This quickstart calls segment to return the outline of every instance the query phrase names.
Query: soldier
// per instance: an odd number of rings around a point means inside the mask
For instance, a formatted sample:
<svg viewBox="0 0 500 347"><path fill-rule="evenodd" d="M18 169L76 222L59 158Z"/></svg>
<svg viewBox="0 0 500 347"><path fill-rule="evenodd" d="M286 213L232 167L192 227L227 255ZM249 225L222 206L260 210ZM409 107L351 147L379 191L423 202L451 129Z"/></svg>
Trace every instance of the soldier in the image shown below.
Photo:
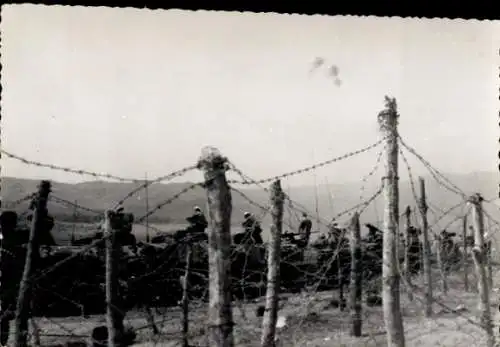
<svg viewBox="0 0 500 347"><path fill-rule="evenodd" d="M208 226L208 224L207 220L200 207L196 206L194 208L194 214L191 216L186 218L186 219L190 224L187 231L189 232L202 234Z"/></svg>
<svg viewBox="0 0 500 347"><path fill-rule="evenodd" d="M307 213L304 212L302 216L303 216L303 218L299 226L298 234L301 236L299 246L302 247L306 247L309 243L310 236L312 227L312 223L310 219L308 218Z"/></svg>
<svg viewBox="0 0 500 347"><path fill-rule="evenodd" d="M245 236L243 237L247 240L252 240L256 244L263 244L263 240L261 236L262 230L260 224L252 214L248 212L244 212L244 220L242 223L242 227L243 227L245 231L244 232Z"/></svg>

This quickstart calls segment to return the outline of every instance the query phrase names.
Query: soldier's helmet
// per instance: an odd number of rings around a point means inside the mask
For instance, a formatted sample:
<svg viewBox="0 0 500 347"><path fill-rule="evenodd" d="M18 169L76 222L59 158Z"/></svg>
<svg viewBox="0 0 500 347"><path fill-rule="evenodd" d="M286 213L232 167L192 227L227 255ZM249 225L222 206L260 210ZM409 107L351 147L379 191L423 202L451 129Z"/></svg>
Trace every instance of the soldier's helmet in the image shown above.
<svg viewBox="0 0 500 347"><path fill-rule="evenodd" d="M250 217L252 215L248 212L245 212L244 215L245 220L246 219Z"/></svg>

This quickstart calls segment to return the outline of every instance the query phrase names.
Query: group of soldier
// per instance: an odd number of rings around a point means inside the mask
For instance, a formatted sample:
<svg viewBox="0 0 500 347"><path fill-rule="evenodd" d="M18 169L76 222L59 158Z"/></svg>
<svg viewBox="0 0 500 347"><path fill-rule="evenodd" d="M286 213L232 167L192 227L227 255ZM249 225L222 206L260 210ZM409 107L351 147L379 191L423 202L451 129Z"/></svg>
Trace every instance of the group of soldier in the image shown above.
<svg viewBox="0 0 500 347"><path fill-rule="evenodd" d="M260 245L264 243L262 236L263 230L260 223L254 214L248 212L244 212L242 225L243 231L234 235L234 244L251 244ZM292 243L302 248L308 246L312 228L312 222L304 212L298 229L298 233L285 233L284 237L288 239ZM203 234L208 226L207 220L200 207L196 206L194 208L194 213L185 219L188 221L189 225L185 231L186 236L189 235Z"/></svg>

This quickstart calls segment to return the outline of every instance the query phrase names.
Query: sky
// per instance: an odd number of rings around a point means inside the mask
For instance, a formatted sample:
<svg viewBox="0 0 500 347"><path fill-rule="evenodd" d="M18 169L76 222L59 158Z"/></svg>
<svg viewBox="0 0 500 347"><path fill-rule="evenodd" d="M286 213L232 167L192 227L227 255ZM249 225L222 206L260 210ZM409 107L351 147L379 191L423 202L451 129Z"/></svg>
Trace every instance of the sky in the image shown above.
<svg viewBox="0 0 500 347"><path fill-rule="evenodd" d="M334 17L220 12L27 5L2 5L1 39L2 129L2 148L28 159L62 166L135 178L153 178L195 163L205 145L215 146L237 166L253 178L264 178L297 169L371 145L381 138L377 124L377 115L384 107L384 95L397 98L400 116L399 132L406 142L442 172L467 173L478 171L496 172L498 163L498 109L500 22L429 19ZM294 178L290 184L307 184L328 179L330 183L359 180L374 166L379 148L320 170ZM30 178L50 178L57 181L74 182L92 178L26 165L2 156L2 176ZM337 66L340 86L336 85L326 67ZM311 72L313 63L319 56L326 64ZM194 171L181 179L194 181L202 176ZM414 160L415 171L422 170Z"/></svg>

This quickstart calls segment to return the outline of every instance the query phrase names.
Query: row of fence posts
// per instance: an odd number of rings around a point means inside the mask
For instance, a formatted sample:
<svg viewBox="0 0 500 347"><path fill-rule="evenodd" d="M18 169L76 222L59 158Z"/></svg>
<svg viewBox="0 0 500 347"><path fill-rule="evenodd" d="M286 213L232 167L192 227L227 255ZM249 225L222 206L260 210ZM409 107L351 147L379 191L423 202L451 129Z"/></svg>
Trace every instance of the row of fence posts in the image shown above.
<svg viewBox="0 0 500 347"><path fill-rule="evenodd" d="M231 236L230 231L232 206L230 189L225 174L229 162L214 148L208 148L203 151L197 165L204 175L210 221L208 249L209 267L208 341L210 346L230 347L234 346L230 264L231 260L230 254ZM386 138L386 172L384 186L385 207L384 214L383 260L382 283L383 308L389 347L405 347L405 342L400 303L400 276L397 243L399 239L399 218L398 203L399 199L397 162L398 158L397 112L394 99L386 99L387 109L379 114L379 121ZM271 185L272 223L269 247L266 302L261 340L262 347L275 346L275 341L280 275L280 249L284 195L278 179ZM50 183L44 180L40 184L31 226L27 257L17 303L14 347L27 347L27 324L30 301L32 266L38 256L37 231L46 211L47 200L50 190ZM124 332L123 320L124 316L120 310L117 275L119 249L112 223L115 211L106 211L104 226L106 241L106 291L108 346L113 347L118 345L119 338ZM478 289L480 297L481 318L488 337L488 347L494 346L489 305L489 283L485 269L486 259L484 248L484 226L481 197L475 194L468 201L473 205L474 237L475 245L472 252L478 279ZM351 276L350 305L352 324L352 335L361 337L362 325L362 291L361 242L359 215L355 212L350 225L352 261ZM425 283L425 315L431 317L433 296L425 185L420 177L420 209L423 237L423 247L422 251ZM191 251L188 245L186 255L186 267L183 282L183 346L188 347L188 297L187 293L191 258ZM405 278L410 293L412 288L407 254L405 254ZM441 271L443 291L447 290L445 271ZM469 286L467 271L464 272L464 285ZM441 267L443 261L438 253ZM464 218L464 230L467 223ZM466 265L466 253L463 260Z"/></svg>
<svg viewBox="0 0 500 347"><path fill-rule="evenodd" d="M228 237L220 237L221 232L229 234L229 217L231 213L231 196L224 176L215 164L205 166L212 170L206 170L206 185L211 219L213 224L209 254L210 260L219 266L210 266L210 321L211 341L217 345L226 345L232 339L231 334L232 321L230 292L227 271L228 254L222 249L229 249ZM284 195L278 179L271 186L270 193L272 223L268 254L268 264L266 306L263 322L261 346L272 346L275 337L278 306L280 271L280 251ZM25 266L20 286L15 319L15 346L27 346L28 314L32 301L32 284L30 280L39 255L37 235L41 220L46 217L47 201L50 190L50 182L42 181L39 187L31 226ZM114 346L123 332L123 314L120 310L117 274L117 268L120 246L117 242L111 221L115 216L113 211L105 211L104 231L106 238L106 290L108 341L109 346ZM489 335L488 321L492 319L489 312L489 289L492 284L491 263L488 256L484 251L484 220L480 196L473 196L469 200L473 206L474 236L475 246L472 251L475 266L478 277L478 288L483 322ZM351 267L351 278L350 303L353 336L361 336L362 324L362 297L361 240L359 216L356 212L349 226L352 262ZM423 260L425 280L425 313L429 318L432 314L433 293L430 256L430 244L428 234L426 195L424 180L420 178L420 208L423 230ZM185 257L185 273L182 279L183 337L183 346L188 347L188 333L189 311L188 285L192 255L191 246L187 243ZM406 246L405 251L404 272L409 300L413 300L413 296L408 246L410 223L410 211L408 207L405 213ZM467 216L463 216L463 274L464 288L467 292L470 288L468 270ZM439 237L436 251L443 292L448 290L445 268L446 261L440 253ZM159 332L152 320L151 325L155 335ZM485 265L490 265L487 272Z"/></svg>

